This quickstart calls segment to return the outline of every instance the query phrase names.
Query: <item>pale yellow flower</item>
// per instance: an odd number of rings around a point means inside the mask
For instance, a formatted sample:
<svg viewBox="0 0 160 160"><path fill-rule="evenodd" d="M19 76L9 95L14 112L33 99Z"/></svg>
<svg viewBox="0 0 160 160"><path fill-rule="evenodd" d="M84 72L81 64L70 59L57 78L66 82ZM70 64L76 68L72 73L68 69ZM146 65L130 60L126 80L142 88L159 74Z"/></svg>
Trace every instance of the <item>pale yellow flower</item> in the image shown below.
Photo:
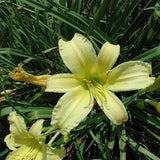
<svg viewBox="0 0 160 160"><path fill-rule="evenodd" d="M45 120L37 120L31 127L29 131L27 130L26 125L23 118L15 112L11 112L8 118L10 125L10 131L11 133L5 137L5 141L9 149L14 150L7 156L6 160L53 160L60 160L64 157L65 151L63 147L60 149L55 149L46 144L45 145L45 141L46 137L41 135L42 126L44 121Z"/></svg>
<svg viewBox="0 0 160 160"><path fill-rule="evenodd" d="M53 110L52 117L51 125L55 128L60 128L61 132L65 134L78 125L81 120L84 119L91 110L94 104L94 98L108 118L115 124L120 125L123 121L127 121L128 115L125 108L123 104L119 98L112 92L126 91L130 91L139 89L144 88L148 86L154 82L154 78L150 78L148 74L151 74L151 66L147 63L139 61L131 61L123 63L119 65L111 70L117 59L119 55L120 51L120 45L113 45L107 42L103 45L98 56L97 56L95 51L90 41L86 38L80 34L76 34L71 41L67 41L59 40L59 51L64 63L72 73L57 74L49 77L46 84L47 88L46 89L47 92L57 92L61 93L66 92L60 99L56 105Z"/></svg>

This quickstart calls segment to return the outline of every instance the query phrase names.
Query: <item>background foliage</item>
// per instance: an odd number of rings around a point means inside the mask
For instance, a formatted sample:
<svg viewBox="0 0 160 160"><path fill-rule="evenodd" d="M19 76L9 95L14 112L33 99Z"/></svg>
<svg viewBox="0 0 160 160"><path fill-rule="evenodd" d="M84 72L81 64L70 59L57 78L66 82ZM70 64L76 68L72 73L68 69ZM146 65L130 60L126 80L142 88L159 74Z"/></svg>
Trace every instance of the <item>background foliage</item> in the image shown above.
<svg viewBox="0 0 160 160"><path fill-rule="evenodd" d="M8 77L8 71L14 71L17 64L21 64L25 70L34 75L51 74L64 72L68 72L59 55L57 44L59 37L67 40L71 39L76 32L86 35L89 39L94 41L100 49L104 42L108 41L115 44L120 44L121 48L121 53L119 58L117 64L130 60L139 60L146 61L152 64L153 70L153 76L157 77L160 73L160 18L160 6L157 0L90 0L37 0L0 0L0 78L1 84L0 91L5 93L1 93L0 98L0 156L3 160L9 152L3 140L5 136L9 133L8 126L7 116L10 111L14 110L23 116L28 124L32 124L35 119L42 118L46 119L46 126L49 125L52 110L61 94L45 93L43 88L39 87L23 82L18 82L14 81ZM70 159L89 160L94 159L114 160L118 159L123 160L127 159L134 160L158 160L160 156L160 117L158 112L151 106L144 102L145 98L151 99L155 101L160 101L160 90L158 89L153 92L149 92L139 96L136 92L118 93L117 95L121 98L127 109L129 116L128 122L120 126L113 125L101 111L96 106L85 120L71 132L69 142L65 144L67 152L65 159ZM58 141L52 145L58 146L63 143L63 137L59 137ZM9 89L13 89L11 93L5 92Z"/></svg>

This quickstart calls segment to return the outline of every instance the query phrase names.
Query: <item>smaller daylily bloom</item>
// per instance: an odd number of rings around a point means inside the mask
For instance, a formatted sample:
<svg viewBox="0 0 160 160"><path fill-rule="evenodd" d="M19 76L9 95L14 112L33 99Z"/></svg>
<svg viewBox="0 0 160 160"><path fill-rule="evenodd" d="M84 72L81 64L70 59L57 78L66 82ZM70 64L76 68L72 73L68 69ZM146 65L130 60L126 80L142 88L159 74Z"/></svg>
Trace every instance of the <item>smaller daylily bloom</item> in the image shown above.
<svg viewBox="0 0 160 160"><path fill-rule="evenodd" d="M45 75L35 76L31 74L30 74L23 70L22 65L21 67L20 63L16 69L18 71L14 73L12 72L11 72L8 74L10 78L14 79L12 80L21 81L27 82L40 86L44 87L46 86L46 82L47 78L51 75Z"/></svg>
<svg viewBox="0 0 160 160"><path fill-rule="evenodd" d="M125 62L112 69L119 55L120 51L120 46L111 44L107 42L103 45L98 55L97 56L92 44L87 38L80 34L76 34L70 41L59 40L59 51L64 63L72 73L68 73L58 74L51 76L47 79L46 88L46 92L57 92L62 93L66 92L59 100L53 110L52 114L52 118L51 125L55 128L59 128L62 134L66 134L75 127L86 117L93 107L95 99L100 107L109 119L115 124L119 125L128 120L128 115L124 106L120 99L112 92L127 91L131 91L144 88L150 85L154 82L154 78L148 77L151 73L151 65L140 61L131 61Z"/></svg>
<svg viewBox="0 0 160 160"><path fill-rule="evenodd" d="M53 148L47 144L45 144L46 137L42 135L41 134L42 127L44 120L42 119L36 121L31 127L28 132L25 122L23 118L15 112L11 112L8 117L8 118L10 125L10 131L11 133L5 137L4 142L5 140L6 144L10 150L13 150L13 152L10 152L6 159L7 160L53 160L60 160L64 157L65 153L65 151L63 147L60 148L62 149L57 149Z"/></svg>

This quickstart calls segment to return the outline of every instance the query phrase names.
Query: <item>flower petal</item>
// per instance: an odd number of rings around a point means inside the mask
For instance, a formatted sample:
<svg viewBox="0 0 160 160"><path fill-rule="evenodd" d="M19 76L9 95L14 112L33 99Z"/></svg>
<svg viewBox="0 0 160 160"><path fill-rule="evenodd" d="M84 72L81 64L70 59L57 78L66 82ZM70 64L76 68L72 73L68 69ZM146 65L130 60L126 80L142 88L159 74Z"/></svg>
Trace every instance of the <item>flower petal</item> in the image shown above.
<svg viewBox="0 0 160 160"><path fill-rule="evenodd" d="M150 64L139 61L128 61L130 62L126 62L119 65L110 71L109 72L107 76L107 80L105 86L106 86L108 90L115 91L128 91L140 89L144 88L154 83L154 78L149 77L149 74L151 74L151 66Z"/></svg>
<svg viewBox="0 0 160 160"><path fill-rule="evenodd" d="M39 138L40 135L42 130L44 120L42 119L38 120L31 126L31 127L29 131L29 134L35 138Z"/></svg>
<svg viewBox="0 0 160 160"><path fill-rule="evenodd" d="M106 115L113 123L118 125L123 124L121 123L128 120L128 115L125 108L123 104L118 98L118 97L113 94L112 92L105 90L104 89L102 94L101 92L101 94L96 96L95 99L96 97L97 102L103 111Z"/></svg>
<svg viewBox="0 0 160 160"><path fill-rule="evenodd" d="M60 128L62 134L67 134L68 132L79 124L79 122L85 118L92 108L94 101L92 96L91 96L89 91L81 87L78 87L68 92L60 98L60 99L56 105L53 110L52 115L51 125L55 128Z"/></svg>
<svg viewBox="0 0 160 160"><path fill-rule="evenodd" d="M72 73L81 74L87 73L87 72L91 71L94 66L93 64L95 64L97 59L97 57L94 49L90 41L82 35L77 33L76 33L72 39L73 40L67 41L59 40L59 48L60 54L65 64L69 69Z"/></svg>
<svg viewBox="0 0 160 160"><path fill-rule="evenodd" d="M62 160L63 159L65 155L65 151L64 147L59 148L61 149L56 149L52 148L49 146L47 146L46 157L47 155L47 160L54 160L52 159L57 160Z"/></svg>
<svg viewBox="0 0 160 160"><path fill-rule="evenodd" d="M9 153L9 154L6 159L7 160L14 160L12 159L18 160L24 158L27 152L29 152L29 147L21 146L23 147L19 147L21 148L15 150L15 151Z"/></svg>
<svg viewBox="0 0 160 160"><path fill-rule="evenodd" d="M46 87L47 87L45 91L50 92L57 92L62 93L70 90L78 86L79 86L80 82L77 76L76 76L72 74L55 74L57 75L50 76L47 80L47 82Z"/></svg>
<svg viewBox="0 0 160 160"><path fill-rule="evenodd" d="M119 45L115 45L111 44L108 42L107 42L104 44L103 45L98 56L98 66L100 71L101 69L101 72L105 72L110 69L112 68L116 61L119 55L120 51L120 47Z"/></svg>
<svg viewBox="0 0 160 160"><path fill-rule="evenodd" d="M94 82L93 84L89 84L88 86L90 91L93 95L99 105L109 119L114 123L118 125L122 123L123 121L127 121L128 117L128 115L124 106L122 102L111 92L105 89L104 88L103 86L98 83Z"/></svg>
<svg viewBox="0 0 160 160"><path fill-rule="evenodd" d="M15 150L16 148L17 147L22 145L20 144L15 142L15 139L13 134L9 134L5 137L4 141L9 149L11 150Z"/></svg>
<svg viewBox="0 0 160 160"><path fill-rule="evenodd" d="M21 135L15 135L14 133L10 133L12 134L7 135L4 140L5 141L8 148L12 150L15 150L17 146L18 147L19 147L23 145L27 145L31 143L30 142L32 139L33 138L28 135L19 136Z"/></svg>
<svg viewBox="0 0 160 160"><path fill-rule="evenodd" d="M39 160L43 160L43 156L42 147L41 145L36 146L38 147L28 146L22 146L19 148L10 153L7 157L6 160L14 160L12 159L16 160L20 160L27 159L25 160L30 159Z"/></svg>
<svg viewBox="0 0 160 160"><path fill-rule="evenodd" d="M28 133L25 122L24 121L23 117L22 117L15 112L11 112L8 117L8 118L10 125L10 132L18 136L28 135Z"/></svg>
<svg viewBox="0 0 160 160"><path fill-rule="evenodd" d="M38 152L35 158L35 160L46 160L48 159L44 159L44 155L43 152Z"/></svg>
<svg viewBox="0 0 160 160"><path fill-rule="evenodd" d="M26 145L27 145L31 142L29 141L33 138L30 136L29 137L28 131L26 127L26 125L23 118L19 115L15 113L17 112L11 112L8 117L9 122L10 124L10 128L11 134L7 135L4 140L9 149L14 150L17 148L14 148L25 144Z"/></svg>

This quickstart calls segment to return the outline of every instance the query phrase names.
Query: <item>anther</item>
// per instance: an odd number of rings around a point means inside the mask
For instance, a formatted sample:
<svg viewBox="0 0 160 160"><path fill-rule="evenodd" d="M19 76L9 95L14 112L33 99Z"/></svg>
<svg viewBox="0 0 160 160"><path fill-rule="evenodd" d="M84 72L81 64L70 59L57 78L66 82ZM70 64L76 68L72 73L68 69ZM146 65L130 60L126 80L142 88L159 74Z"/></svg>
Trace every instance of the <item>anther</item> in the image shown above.
<svg viewBox="0 0 160 160"><path fill-rule="evenodd" d="M91 84L93 82L91 80L83 79L84 82Z"/></svg>

